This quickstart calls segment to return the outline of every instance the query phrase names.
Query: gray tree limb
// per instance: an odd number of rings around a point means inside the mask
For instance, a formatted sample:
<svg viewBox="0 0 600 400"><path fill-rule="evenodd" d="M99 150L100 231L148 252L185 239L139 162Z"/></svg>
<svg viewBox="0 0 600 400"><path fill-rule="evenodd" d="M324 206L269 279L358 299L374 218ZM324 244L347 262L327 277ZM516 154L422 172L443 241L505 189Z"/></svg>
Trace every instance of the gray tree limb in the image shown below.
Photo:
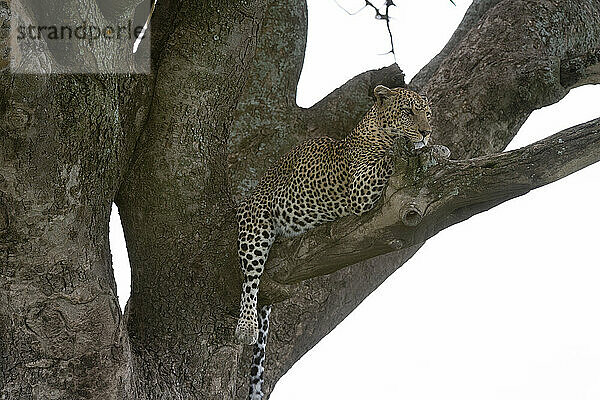
<svg viewBox="0 0 600 400"><path fill-rule="evenodd" d="M391 179L381 206L375 211L359 217L348 217L309 232L297 238L278 243L270 254L267 269L273 280L285 284L291 284L330 273L364 260L420 244L445 228L538 187L551 183L600 160L600 118L563 131L523 148L504 153L457 161L444 160L435 155L434 149L400 160L397 172Z"/></svg>

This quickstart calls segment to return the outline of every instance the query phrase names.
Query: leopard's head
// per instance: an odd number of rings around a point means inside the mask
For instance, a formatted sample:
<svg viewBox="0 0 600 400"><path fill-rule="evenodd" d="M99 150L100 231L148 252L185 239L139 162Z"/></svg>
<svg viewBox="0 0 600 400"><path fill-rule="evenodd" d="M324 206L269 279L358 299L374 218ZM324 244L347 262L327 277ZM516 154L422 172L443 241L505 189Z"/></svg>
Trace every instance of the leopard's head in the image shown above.
<svg viewBox="0 0 600 400"><path fill-rule="evenodd" d="M379 84L374 90L376 101L375 105L379 121L378 121L380 128L389 136L395 139L401 136L407 137L415 144L415 148L419 148L427 145L431 134L431 126L430 124L431 112L427 98L407 89L401 88L391 89Z"/></svg>

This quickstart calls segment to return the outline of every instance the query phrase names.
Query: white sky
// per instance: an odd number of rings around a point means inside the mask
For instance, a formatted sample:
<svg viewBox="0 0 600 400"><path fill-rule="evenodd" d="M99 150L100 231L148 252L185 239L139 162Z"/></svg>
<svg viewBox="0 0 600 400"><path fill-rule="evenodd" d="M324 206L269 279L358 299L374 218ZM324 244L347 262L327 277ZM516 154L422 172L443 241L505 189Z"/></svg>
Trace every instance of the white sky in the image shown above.
<svg viewBox="0 0 600 400"><path fill-rule="evenodd" d="M337 327L298 362L279 382L270 400L307 400L335 399L418 400L529 400L600 399L600 265L596 252L600 214L598 210L600 163L440 232ZM392 55L379 55L390 50L384 22L374 21L372 9L353 16L346 15L332 0L309 0L309 28L306 58L299 86L298 103L307 107L360 72L392 64ZM396 0L392 24L398 62L407 75L407 81L442 48L462 18L471 1L456 0L456 8L447 0ZM600 116L598 101L600 85L574 89L561 103L533 113L509 148L517 148L571 126ZM128 301L130 281L127 257L116 210L111 221L111 245L121 307ZM347 9L354 12L365 3L361 0L337 0Z"/></svg>

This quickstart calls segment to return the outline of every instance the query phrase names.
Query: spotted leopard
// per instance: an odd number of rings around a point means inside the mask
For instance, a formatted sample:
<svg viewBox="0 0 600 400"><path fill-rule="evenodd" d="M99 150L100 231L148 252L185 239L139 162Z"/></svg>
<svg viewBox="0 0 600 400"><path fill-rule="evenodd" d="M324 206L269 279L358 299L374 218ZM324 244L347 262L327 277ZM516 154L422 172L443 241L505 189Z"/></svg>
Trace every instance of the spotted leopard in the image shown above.
<svg viewBox="0 0 600 400"><path fill-rule="evenodd" d="M257 302L260 278L272 244L278 236L289 237L298 235L316 226L351 214L360 215L372 209L382 194L393 171L391 152L395 141L402 136L409 138L417 148L427 145L431 133L430 120L431 113L427 99L412 91L402 88L391 89L380 85L374 89L375 103L349 135L341 140L325 137L313 138L302 143L280 159L268 169L253 192L239 205L237 215L239 231L238 252L244 277L242 290L240 315L236 331L236 338L244 344L256 344L251 372L250 400L260 400L265 347L270 307L264 307L258 313Z"/></svg>

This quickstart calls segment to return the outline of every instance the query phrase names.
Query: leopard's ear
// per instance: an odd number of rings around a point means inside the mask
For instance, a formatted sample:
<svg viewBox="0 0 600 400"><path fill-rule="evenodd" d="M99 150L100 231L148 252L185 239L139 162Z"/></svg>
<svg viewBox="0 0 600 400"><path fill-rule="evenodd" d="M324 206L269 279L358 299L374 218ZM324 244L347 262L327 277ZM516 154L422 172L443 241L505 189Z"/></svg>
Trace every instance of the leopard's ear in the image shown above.
<svg viewBox="0 0 600 400"><path fill-rule="evenodd" d="M384 99L392 96L393 94L392 90L387 87L383 85L377 85L374 89L374 95L378 104L382 104Z"/></svg>

